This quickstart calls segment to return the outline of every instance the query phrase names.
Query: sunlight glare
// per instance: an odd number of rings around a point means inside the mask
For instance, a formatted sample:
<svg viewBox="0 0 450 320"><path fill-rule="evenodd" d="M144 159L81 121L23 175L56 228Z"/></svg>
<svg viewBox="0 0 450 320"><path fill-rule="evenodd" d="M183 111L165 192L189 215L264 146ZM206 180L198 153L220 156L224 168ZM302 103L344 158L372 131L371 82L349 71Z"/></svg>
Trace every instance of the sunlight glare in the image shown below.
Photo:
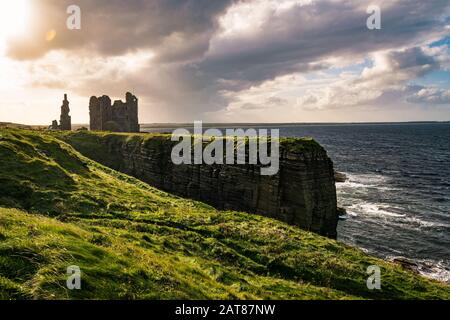
<svg viewBox="0 0 450 320"><path fill-rule="evenodd" d="M29 4L29 0L13 0L9 1L0 1L0 42L4 41L9 38L19 35L24 32L27 23L28 15Z"/></svg>

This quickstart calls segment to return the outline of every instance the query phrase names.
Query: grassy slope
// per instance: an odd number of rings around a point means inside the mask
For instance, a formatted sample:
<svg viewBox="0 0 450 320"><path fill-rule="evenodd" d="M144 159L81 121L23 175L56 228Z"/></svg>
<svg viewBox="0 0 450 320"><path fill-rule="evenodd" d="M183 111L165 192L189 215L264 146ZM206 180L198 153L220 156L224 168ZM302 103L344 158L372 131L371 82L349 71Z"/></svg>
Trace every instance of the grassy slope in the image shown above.
<svg viewBox="0 0 450 320"><path fill-rule="evenodd" d="M0 129L0 299L31 298L53 298L202 299L278 299L326 299L359 298L411 299L418 298L450 298L449 286L425 279L384 261L368 256L359 250L267 218L235 212L222 212L198 202L182 199L157 190L139 181L106 168L82 156L68 145L49 134L13 129ZM77 264L82 270L82 291L70 291L65 288L66 267ZM375 264L382 268L382 291L369 291L366 287L366 267Z"/></svg>

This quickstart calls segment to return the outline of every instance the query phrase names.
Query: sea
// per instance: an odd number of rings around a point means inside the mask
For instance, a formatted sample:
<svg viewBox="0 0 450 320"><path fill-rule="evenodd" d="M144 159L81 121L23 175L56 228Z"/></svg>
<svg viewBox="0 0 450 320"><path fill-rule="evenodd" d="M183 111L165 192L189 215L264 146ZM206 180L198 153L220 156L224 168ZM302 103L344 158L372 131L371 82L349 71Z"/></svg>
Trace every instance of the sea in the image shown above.
<svg viewBox="0 0 450 320"><path fill-rule="evenodd" d="M361 249L369 253L388 260L401 259L413 262L419 272L426 276L450 283L450 123L378 123L376 124L338 124L272 125L264 124L251 126L257 128L280 129L281 136L290 137L312 137L324 147L333 161L336 170L345 174L348 179L345 183L337 183L338 206L347 209L347 215L338 224L338 240ZM172 128L160 126L156 128L143 126L143 131L154 132L170 132Z"/></svg>

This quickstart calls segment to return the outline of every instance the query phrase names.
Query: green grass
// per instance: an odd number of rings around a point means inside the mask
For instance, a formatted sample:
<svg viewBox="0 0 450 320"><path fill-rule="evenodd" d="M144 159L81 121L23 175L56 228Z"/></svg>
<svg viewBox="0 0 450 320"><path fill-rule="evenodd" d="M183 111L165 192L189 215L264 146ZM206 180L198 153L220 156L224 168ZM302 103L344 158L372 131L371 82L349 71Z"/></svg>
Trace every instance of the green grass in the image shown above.
<svg viewBox="0 0 450 320"><path fill-rule="evenodd" d="M84 157L60 139L58 134L14 129L0 129L0 299L450 299L450 287L402 269L398 266L370 256L359 250L268 218L238 212L218 211L202 203L173 196L156 189L131 177L118 173ZM366 270L369 265L379 265L382 271L382 291L369 291L366 286ZM69 291L65 286L67 266L78 265L82 271L82 290ZM113 135L111 139L136 139L135 135ZM147 143L157 143L158 136L152 136ZM96 141L88 140L93 149Z"/></svg>
<svg viewBox="0 0 450 320"><path fill-rule="evenodd" d="M123 160L119 157L115 157L113 151L121 151L120 147L130 143L133 146L140 144L151 144L160 146L162 152L173 145L179 144L176 142L172 142L170 134L151 133L151 134L98 132L80 131L52 132L54 136L65 141L85 155L89 156L92 159L110 167L118 167L118 164ZM297 153L308 152L318 152L322 153L324 150L316 141L311 138L289 138L279 137L280 147L280 153L287 152ZM245 142L248 144L250 138L246 137ZM195 144L193 140L192 146ZM204 142L205 145L209 142ZM229 139L225 137L222 139Z"/></svg>

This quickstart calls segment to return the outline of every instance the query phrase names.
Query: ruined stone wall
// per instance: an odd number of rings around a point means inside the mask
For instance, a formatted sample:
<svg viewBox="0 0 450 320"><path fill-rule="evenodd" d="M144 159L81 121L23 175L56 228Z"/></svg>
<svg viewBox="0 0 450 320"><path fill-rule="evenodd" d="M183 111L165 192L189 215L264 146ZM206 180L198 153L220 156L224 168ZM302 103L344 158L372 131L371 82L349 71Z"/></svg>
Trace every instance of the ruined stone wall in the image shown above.
<svg viewBox="0 0 450 320"><path fill-rule="evenodd" d="M282 142L280 168L279 173L274 176L261 176L259 165L174 165L171 160L171 153L174 142L170 142L170 137L162 135L153 136L144 134L127 136L118 134L98 135L90 133L74 133L64 138L82 153L96 161L124 173L131 175L160 189L182 196L200 200L217 208L243 211L274 218L332 238L336 237L336 230L338 219L336 203L336 194L333 165L325 150L313 141L293 140Z"/></svg>
<svg viewBox="0 0 450 320"><path fill-rule="evenodd" d="M112 118L111 111L111 100L108 96L94 97L94 96L90 98L89 110L90 112L90 129L96 131L101 131L105 130L106 124Z"/></svg>
<svg viewBox="0 0 450 320"><path fill-rule="evenodd" d="M139 132L138 113L138 99L130 93L127 93L125 102L118 100L111 104L111 100L108 96L96 97L91 97L89 106L90 114L90 129L94 131L132 132Z"/></svg>

